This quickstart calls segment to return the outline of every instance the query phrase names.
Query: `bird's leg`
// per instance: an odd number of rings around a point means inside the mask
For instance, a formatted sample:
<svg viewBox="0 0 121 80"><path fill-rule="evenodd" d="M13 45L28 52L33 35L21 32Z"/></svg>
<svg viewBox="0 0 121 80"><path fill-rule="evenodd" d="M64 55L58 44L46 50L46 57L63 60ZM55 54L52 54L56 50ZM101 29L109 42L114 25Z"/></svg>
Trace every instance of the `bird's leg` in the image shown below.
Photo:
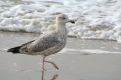
<svg viewBox="0 0 121 80"><path fill-rule="evenodd" d="M56 80L58 78L58 74L56 74L49 80Z"/></svg>
<svg viewBox="0 0 121 80"><path fill-rule="evenodd" d="M45 56L43 56L42 65L42 80L44 80L44 68Z"/></svg>
<svg viewBox="0 0 121 80"><path fill-rule="evenodd" d="M53 62L48 61L44 61L51 64L55 67L53 68L57 68L55 69L59 70L58 66Z"/></svg>

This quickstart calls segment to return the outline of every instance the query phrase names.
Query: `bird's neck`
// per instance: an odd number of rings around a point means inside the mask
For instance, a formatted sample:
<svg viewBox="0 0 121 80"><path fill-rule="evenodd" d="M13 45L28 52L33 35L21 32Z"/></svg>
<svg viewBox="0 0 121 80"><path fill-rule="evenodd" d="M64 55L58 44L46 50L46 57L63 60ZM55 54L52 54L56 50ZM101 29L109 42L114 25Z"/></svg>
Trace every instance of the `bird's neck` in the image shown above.
<svg viewBox="0 0 121 80"><path fill-rule="evenodd" d="M57 36L63 37L67 37L67 33L66 24L62 22L56 22L56 29L55 27L56 33L59 35Z"/></svg>
<svg viewBox="0 0 121 80"><path fill-rule="evenodd" d="M62 22L56 22L56 29L55 27L56 32L60 32L58 33L62 32L66 32L67 31L66 26L66 24Z"/></svg>

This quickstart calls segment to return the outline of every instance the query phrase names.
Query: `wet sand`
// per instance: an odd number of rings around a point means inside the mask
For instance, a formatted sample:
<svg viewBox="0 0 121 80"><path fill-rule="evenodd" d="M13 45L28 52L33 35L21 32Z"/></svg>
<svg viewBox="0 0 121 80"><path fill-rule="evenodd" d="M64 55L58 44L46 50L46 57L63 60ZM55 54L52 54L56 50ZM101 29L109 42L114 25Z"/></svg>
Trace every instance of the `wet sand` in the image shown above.
<svg viewBox="0 0 121 80"><path fill-rule="evenodd" d="M58 76L56 80L121 80L121 54L98 54L82 55L82 53L74 54L74 52L69 52L65 53L59 53L55 55L49 56L47 59L51 61L53 61L58 65L60 69L58 70L54 69L52 65L46 63L45 80L51 80L51 79L54 75ZM33 56L29 55L17 54L8 53L4 51L0 51L0 80L41 80L41 56ZM117 43L113 41L109 41L91 40L82 40L69 38L68 41L66 48L79 49L99 49L111 51L121 52L120 47L121 49L121 44ZM8 49L9 48L23 43L34 39L38 36L38 34L24 33L15 33L7 32L9 33L4 32L0 32L0 50Z"/></svg>

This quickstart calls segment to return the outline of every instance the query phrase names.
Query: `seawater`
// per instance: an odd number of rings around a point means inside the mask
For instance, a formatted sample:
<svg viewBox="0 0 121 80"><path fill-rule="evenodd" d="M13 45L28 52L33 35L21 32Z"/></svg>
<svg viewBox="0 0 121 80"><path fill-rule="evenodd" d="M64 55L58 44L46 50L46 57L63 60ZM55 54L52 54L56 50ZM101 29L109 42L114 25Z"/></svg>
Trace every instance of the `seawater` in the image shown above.
<svg viewBox="0 0 121 80"><path fill-rule="evenodd" d="M115 40L119 42L121 42L121 0L1 0L0 3L0 30L9 31L33 32L37 33L41 33L50 29L49 25L52 25L54 21L55 15L57 13L63 13L69 16L70 19L74 19L77 20L75 24L68 23L67 26L67 27L69 31L68 35L73 36L75 36L79 38L96 39L100 39Z"/></svg>

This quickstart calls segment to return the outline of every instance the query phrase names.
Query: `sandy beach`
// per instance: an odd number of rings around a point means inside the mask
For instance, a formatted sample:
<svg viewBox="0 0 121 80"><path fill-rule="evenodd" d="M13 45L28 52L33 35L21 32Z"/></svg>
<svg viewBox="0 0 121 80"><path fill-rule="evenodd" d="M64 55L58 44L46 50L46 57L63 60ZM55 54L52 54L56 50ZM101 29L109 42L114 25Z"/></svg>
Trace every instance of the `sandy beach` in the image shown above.
<svg viewBox="0 0 121 80"><path fill-rule="evenodd" d="M68 38L68 42L65 49L78 49L82 50L83 49L96 50L94 49L105 50L111 52L118 52L119 54L96 54L83 55L85 54L72 51L74 52L68 52L68 51L61 54L61 53L47 57L49 58L47 59L56 63L60 69L59 70L55 70L52 65L46 63L45 80L51 80L54 75L56 75L57 79L55 80L121 80L121 65L120 60L121 62L121 56L120 51L121 53L120 47L121 49L121 44L114 41L110 41L94 40L85 40L70 38ZM14 46L19 45L28 41L35 39L38 35L38 34L27 33L23 33L5 32L0 32L0 76L0 80L41 80L41 56L35 56L19 54L14 54L5 52L4 50Z"/></svg>

